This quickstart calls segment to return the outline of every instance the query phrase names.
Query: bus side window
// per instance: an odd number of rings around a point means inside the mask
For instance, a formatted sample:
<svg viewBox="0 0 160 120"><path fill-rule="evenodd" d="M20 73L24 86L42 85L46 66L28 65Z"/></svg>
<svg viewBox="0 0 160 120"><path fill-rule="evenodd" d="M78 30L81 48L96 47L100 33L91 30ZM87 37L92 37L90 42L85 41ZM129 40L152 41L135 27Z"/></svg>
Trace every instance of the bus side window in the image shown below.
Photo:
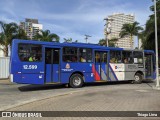
<svg viewBox="0 0 160 120"><path fill-rule="evenodd" d="M121 59L121 51L110 51L110 63L121 63L122 62Z"/></svg>
<svg viewBox="0 0 160 120"><path fill-rule="evenodd" d="M27 61L31 62L36 61L41 61L42 59L42 49L41 45L37 45L25 44L19 44L18 47L18 51L19 59L22 61Z"/></svg>
<svg viewBox="0 0 160 120"><path fill-rule="evenodd" d="M122 59L123 63L127 64L130 63L130 64L133 63L132 51L123 51L122 54Z"/></svg>
<svg viewBox="0 0 160 120"><path fill-rule="evenodd" d="M64 47L63 50L63 61L66 62L77 62L77 57L78 59L77 54L78 49L74 47Z"/></svg>
<svg viewBox="0 0 160 120"><path fill-rule="evenodd" d="M133 53L134 63L142 64L143 62L143 53L139 51L134 51Z"/></svg>
<svg viewBox="0 0 160 120"><path fill-rule="evenodd" d="M21 61L28 61L28 60L30 56L30 49L29 44L19 44L18 49L18 54Z"/></svg>
<svg viewBox="0 0 160 120"><path fill-rule="evenodd" d="M80 48L79 51L79 62L92 62L92 49L84 48Z"/></svg>

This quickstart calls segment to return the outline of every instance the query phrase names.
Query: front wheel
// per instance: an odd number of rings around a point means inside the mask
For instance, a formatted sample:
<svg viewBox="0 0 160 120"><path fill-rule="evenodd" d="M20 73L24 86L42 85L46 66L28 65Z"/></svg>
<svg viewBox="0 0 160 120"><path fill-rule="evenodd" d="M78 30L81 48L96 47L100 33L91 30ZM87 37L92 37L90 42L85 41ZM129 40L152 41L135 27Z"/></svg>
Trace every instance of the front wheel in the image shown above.
<svg viewBox="0 0 160 120"><path fill-rule="evenodd" d="M69 85L73 88L77 88L82 87L84 80L83 82L83 77L79 74L73 74L70 78L70 80Z"/></svg>
<svg viewBox="0 0 160 120"><path fill-rule="evenodd" d="M136 73L134 77L134 79L133 83L138 84L140 84L142 81L143 76L139 73Z"/></svg>

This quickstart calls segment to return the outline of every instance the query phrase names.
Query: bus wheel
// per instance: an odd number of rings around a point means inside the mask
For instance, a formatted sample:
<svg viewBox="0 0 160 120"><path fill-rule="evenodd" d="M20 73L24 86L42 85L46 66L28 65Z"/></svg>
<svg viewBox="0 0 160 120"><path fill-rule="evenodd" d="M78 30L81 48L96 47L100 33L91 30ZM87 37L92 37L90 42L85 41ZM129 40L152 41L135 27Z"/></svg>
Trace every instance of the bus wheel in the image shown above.
<svg viewBox="0 0 160 120"><path fill-rule="evenodd" d="M136 73L134 77L134 79L133 83L138 84L140 84L142 81L142 75L140 73Z"/></svg>
<svg viewBox="0 0 160 120"><path fill-rule="evenodd" d="M70 78L70 80L69 85L73 88L77 88L82 87L84 80L83 82L83 77L79 74L73 74Z"/></svg>

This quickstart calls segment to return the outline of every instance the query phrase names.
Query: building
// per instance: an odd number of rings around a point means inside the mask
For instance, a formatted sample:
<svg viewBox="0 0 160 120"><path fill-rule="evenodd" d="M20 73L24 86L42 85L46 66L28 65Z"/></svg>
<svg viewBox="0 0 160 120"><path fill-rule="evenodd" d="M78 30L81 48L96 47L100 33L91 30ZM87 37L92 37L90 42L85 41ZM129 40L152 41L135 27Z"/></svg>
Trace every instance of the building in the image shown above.
<svg viewBox="0 0 160 120"><path fill-rule="evenodd" d="M41 24L39 24L37 19L30 19L26 18L25 21L26 22L20 22L20 28L25 30L26 33L28 38L33 39L33 38L36 34L40 32L41 29L42 31L43 25Z"/></svg>
<svg viewBox="0 0 160 120"><path fill-rule="evenodd" d="M112 21L110 21L111 26L110 24L111 33L108 35L108 39L117 38L118 38L118 42L117 40L116 45L117 47L128 48L133 48L134 46L134 41L131 42L131 40L130 36L129 36L122 38L119 37L119 34L123 25L123 24L128 23L133 23L135 19L135 16L132 14L127 14L119 13L115 13L117 14L109 15L107 19Z"/></svg>

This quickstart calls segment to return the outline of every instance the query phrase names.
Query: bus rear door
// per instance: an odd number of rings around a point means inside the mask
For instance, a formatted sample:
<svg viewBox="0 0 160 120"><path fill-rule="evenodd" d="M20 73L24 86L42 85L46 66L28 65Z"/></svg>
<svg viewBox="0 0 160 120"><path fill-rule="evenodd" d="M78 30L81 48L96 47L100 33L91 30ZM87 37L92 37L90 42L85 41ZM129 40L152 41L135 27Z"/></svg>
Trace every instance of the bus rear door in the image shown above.
<svg viewBox="0 0 160 120"><path fill-rule="evenodd" d="M45 83L59 83L60 81L60 48L57 48L53 47L55 48L50 47L46 47L45 50Z"/></svg>
<svg viewBox="0 0 160 120"><path fill-rule="evenodd" d="M95 50L94 55L95 53L95 69L94 74L96 82L97 81L104 80L102 81L107 81L108 79L108 71L109 73L108 68L108 51L105 51Z"/></svg>

